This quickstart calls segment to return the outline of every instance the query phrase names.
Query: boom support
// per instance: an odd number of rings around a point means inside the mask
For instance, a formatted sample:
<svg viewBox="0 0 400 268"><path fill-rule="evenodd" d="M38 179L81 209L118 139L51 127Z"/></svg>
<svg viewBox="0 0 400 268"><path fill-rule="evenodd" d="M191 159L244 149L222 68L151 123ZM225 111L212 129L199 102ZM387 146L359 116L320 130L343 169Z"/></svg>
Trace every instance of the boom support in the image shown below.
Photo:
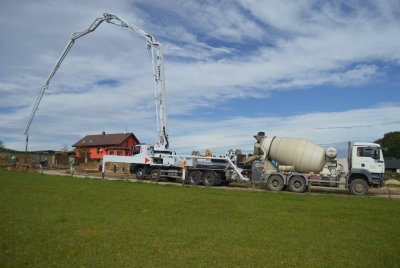
<svg viewBox="0 0 400 268"><path fill-rule="evenodd" d="M128 28L136 32L146 39L147 43L147 49L149 50L152 62L156 105L157 123L157 128L159 141L156 143L156 147L160 150L168 149L169 145L168 139L167 112L165 92L165 85L163 59L163 53L160 43L156 42L154 37L150 34L133 25L128 24L118 17L112 14L104 13L102 17L97 18L90 26L89 28L83 31L73 33L69 41L45 82L40 89L39 94L36 100L24 133L26 136L26 147L25 151L27 153L29 137L29 132L31 125L39 106L45 92L48 88L51 81L74 44L77 39L96 30L104 21L119 26Z"/></svg>

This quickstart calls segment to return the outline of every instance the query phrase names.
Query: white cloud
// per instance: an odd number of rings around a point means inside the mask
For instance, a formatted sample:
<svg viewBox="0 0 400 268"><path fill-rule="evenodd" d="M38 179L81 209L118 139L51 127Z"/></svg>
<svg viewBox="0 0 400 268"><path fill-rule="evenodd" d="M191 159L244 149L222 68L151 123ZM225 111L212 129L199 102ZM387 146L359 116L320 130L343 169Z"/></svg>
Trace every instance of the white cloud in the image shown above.
<svg viewBox="0 0 400 268"><path fill-rule="evenodd" d="M385 105L384 106L338 112L322 113L309 113L295 116L277 117L262 116L254 117L241 117L217 121L197 121L195 125L191 124L190 121L174 121L174 132L179 133L183 132L185 134L175 136L171 141L172 146L178 150L189 153L193 149L204 151L207 148L212 148L216 153L223 154L226 150L239 148L247 151L251 151L254 142L253 135L260 131L264 131L267 136L294 137L304 138L319 144L327 145L347 141L363 141L372 142L376 139L383 136L384 133L400 129L400 120L398 116L400 113L400 104ZM189 131L186 129L189 124L191 127Z"/></svg>
<svg viewBox="0 0 400 268"><path fill-rule="evenodd" d="M242 42L248 40L261 40L265 33L261 27L255 22L246 16L235 2L227 0L217 1L167 1L147 0L139 2L145 3L150 12L160 11L156 15L150 16L146 16L149 21L157 20L159 25L151 27L161 35L159 36L172 38L178 41L192 41L197 43L199 35L208 38L222 39L231 42ZM187 31L196 32L196 35L186 33ZM185 25L185 30L182 29L181 25Z"/></svg>

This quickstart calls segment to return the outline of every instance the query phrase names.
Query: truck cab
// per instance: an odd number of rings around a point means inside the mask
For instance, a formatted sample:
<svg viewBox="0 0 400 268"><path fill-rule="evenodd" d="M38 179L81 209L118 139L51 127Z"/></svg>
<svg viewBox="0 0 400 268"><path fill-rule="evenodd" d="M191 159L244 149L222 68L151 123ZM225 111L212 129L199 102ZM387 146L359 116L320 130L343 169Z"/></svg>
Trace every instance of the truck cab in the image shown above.
<svg viewBox="0 0 400 268"><path fill-rule="evenodd" d="M355 188L350 185L358 183L358 189L362 190L361 184L376 187L380 187L384 185L384 175L385 169L384 160L381 147L380 145L375 143L358 142L354 143L351 149L349 157L349 164L350 170L348 182L350 189ZM361 180L365 181L364 184Z"/></svg>

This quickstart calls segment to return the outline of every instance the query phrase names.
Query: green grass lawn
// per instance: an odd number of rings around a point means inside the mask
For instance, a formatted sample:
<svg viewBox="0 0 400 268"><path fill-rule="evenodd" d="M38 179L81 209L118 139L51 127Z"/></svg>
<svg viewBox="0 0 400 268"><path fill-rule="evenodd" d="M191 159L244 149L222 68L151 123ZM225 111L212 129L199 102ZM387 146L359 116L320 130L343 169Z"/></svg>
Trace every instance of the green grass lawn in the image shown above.
<svg viewBox="0 0 400 268"><path fill-rule="evenodd" d="M12 172L0 171L0 267L13 267L85 266L94 267L265 267L400 267L400 201L366 197L257 192L157 185L122 181L95 180Z"/></svg>

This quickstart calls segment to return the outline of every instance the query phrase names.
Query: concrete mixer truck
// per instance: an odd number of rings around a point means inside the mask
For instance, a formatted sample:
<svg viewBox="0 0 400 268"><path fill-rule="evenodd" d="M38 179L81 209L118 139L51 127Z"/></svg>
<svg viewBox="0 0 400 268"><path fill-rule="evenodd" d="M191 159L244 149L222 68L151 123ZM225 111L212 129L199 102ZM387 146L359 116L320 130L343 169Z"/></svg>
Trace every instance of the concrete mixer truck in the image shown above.
<svg viewBox="0 0 400 268"><path fill-rule="evenodd" d="M265 183L268 189L272 191L281 191L286 187L293 192L303 192L310 186L334 187L340 189L349 189L350 193L356 195L365 195L368 191L369 187L382 187L384 184L384 161L382 151L379 144L363 142L349 144L347 164L348 168L344 170L343 165L337 163L337 150L334 148L325 149L318 145L304 139L295 138L273 137L266 137L264 132L259 132L255 137L257 142L254 145L254 154L246 160L246 164L251 164L251 178L252 182Z"/></svg>

